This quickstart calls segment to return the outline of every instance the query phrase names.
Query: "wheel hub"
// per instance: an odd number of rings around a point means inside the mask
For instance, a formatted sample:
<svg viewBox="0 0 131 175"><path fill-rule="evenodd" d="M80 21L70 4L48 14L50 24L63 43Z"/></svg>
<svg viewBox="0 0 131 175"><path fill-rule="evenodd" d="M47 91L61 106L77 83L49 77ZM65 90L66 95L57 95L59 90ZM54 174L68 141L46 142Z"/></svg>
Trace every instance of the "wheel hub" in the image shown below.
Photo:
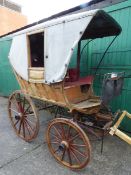
<svg viewBox="0 0 131 175"><path fill-rule="evenodd" d="M20 120L20 115L15 115L15 119L18 120Z"/></svg>
<svg viewBox="0 0 131 175"><path fill-rule="evenodd" d="M65 151L64 150L69 148L69 143L66 141L62 141L59 146L59 150L61 151Z"/></svg>
<svg viewBox="0 0 131 175"><path fill-rule="evenodd" d="M22 113L18 113L18 115L15 115L15 119L18 120L20 120L23 116L23 114Z"/></svg>

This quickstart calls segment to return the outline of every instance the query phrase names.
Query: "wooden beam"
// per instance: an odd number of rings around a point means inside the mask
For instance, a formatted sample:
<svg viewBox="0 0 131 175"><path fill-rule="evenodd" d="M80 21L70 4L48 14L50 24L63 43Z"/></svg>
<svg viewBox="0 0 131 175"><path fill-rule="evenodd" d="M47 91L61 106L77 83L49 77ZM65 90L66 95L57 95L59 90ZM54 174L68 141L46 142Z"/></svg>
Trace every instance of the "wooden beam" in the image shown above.
<svg viewBox="0 0 131 175"><path fill-rule="evenodd" d="M127 111L123 111L122 115L120 116L118 120L114 125L114 126L110 128L110 132L109 132L113 137L114 134L118 136L120 138L125 141L129 144L131 145L131 137L130 137L126 134L118 129L118 128L120 124L124 118L126 116L131 119L131 113L130 115Z"/></svg>
<svg viewBox="0 0 131 175"><path fill-rule="evenodd" d="M114 130L114 128L112 126L110 133L112 136L112 132L113 133L123 140L127 142L127 143L131 145L131 137L130 137L118 129Z"/></svg>
<svg viewBox="0 0 131 175"><path fill-rule="evenodd" d="M123 111L122 115L121 115L117 121L114 126L115 126L117 129L124 118L127 113L126 111Z"/></svg>

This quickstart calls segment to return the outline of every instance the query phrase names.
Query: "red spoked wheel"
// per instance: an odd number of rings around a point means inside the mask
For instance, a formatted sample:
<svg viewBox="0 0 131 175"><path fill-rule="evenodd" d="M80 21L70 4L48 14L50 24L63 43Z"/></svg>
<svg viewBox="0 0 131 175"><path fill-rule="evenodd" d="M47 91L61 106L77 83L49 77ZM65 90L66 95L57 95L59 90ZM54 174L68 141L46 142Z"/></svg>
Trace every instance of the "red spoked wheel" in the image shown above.
<svg viewBox="0 0 131 175"><path fill-rule="evenodd" d="M48 146L51 153L56 160L63 165L69 168L74 169L81 169L83 168L89 163L91 154L91 148L89 140L87 136L84 132L77 124L70 120L62 118L58 118L51 121L48 126L46 135L47 141Z"/></svg>
<svg viewBox="0 0 131 175"><path fill-rule="evenodd" d="M37 136L39 128L39 121L35 106L31 98L25 94L24 94L20 91L15 91L9 98L8 107L9 117L12 125L14 129L14 130L19 137L26 141L30 141L34 139Z"/></svg>

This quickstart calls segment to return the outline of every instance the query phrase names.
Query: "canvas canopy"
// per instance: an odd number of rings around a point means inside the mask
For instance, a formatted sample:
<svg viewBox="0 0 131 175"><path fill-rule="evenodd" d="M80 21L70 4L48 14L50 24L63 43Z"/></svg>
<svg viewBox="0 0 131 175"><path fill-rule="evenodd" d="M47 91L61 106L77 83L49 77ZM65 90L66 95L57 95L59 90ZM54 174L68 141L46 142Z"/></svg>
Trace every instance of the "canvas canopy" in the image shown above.
<svg viewBox="0 0 131 175"><path fill-rule="evenodd" d="M117 22L110 16L105 12L101 10L94 10L90 11L66 16L48 21L43 23L18 32L13 35L13 40L9 55L10 62L13 67L18 74L24 79L28 81L29 80L28 73L28 55L27 42L26 38L28 33L39 30L44 30L44 67L45 69L43 83L47 83L47 84L59 82L63 80L66 74L69 63L74 49L80 40L97 38L116 35L119 35L121 31L121 28Z"/></svg>

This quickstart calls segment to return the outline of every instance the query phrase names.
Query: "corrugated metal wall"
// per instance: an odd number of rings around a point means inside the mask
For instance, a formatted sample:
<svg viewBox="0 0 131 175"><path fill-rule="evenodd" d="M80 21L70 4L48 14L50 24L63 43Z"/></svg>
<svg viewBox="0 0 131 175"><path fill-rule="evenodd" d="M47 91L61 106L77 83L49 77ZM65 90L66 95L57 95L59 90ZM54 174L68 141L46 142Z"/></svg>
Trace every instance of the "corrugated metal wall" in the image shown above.
<svg viewBox="0 0 131 175"><path fill-rule="evenodd" d="M0 95L5 96L9 96L14 90L19 89L19 86L17 82L13 72L9 63L8 56L11 43L11 40L0 40Z"/></svg>
<svg viewBox="0 0 131 175"><path fill-rule="evenodd" d="M118 21L122 28L122 33L120 34L106 54L106 55L99 68L97 73L100 74L96 78L94 86L96 94L101 94L101 88L103 76L100 75L110 72L122 72L124 71L126 75L131 75L131 0L112 6L108 7L103 10L105 10ZM90 60L90 69L88 69L90 73L94 73L97 66L102 56L102 55L113 38L114 37L109 37L111 38L98 39L93 41L89 48L90 52L88 56ZM128 110L131 114L131 78L129 78L124 80L124 85L122 93L119 97L115 98L112 103L113 111L116 111L117 109ZM131 129L131 124L129 124L127 120L123 122L123 123L127 130Z"/></svg>

